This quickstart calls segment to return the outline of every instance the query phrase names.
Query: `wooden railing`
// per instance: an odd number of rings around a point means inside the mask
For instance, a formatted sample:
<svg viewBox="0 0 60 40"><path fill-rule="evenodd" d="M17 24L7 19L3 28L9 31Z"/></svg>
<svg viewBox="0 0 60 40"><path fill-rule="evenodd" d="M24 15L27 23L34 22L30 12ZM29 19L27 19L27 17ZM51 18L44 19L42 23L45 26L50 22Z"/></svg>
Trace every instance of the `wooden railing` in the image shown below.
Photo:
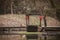
<svg viewBox="0 0 60 40"><path fill-rule="evenodd" d="M26 27L0 27L0 35L21 35L26 34L24 35L33 34L46 35L60 35L60 28L59 30L60 27L48 28L44 28L46 29L45 33L44 31L38 32L27 32L27 31Z"/></svg>

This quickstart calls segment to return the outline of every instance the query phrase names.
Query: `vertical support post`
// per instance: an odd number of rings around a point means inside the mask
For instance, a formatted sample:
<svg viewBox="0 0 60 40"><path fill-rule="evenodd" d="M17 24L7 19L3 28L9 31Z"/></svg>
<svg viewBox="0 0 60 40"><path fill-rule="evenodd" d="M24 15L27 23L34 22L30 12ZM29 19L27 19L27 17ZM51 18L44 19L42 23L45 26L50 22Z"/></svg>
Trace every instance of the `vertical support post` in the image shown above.
<svg viewBox="0 0 60 40"><path fill-rule="evenodd" d="M43 16L39 16L40 22L40 27L42 27L41 23Z"/></svg>
<svg viewBox="0 0 60 40"><path fill-rule="evenodd" d="M26 25L29 25L29 15L26 15Z"/></svg>
<svg viewBox="0 0 60 40"><path fill-rule="evenodd" d="M45 30L47 26L46 21L46 13L44 16L44 21L45 27L44 28L44 32L47 32ZM44 40L47 40L46 33L44 36Z"/></svg>
<svg viewBox="0 0 60 40"><path fill-rule="evenodd" d="M46 13L44 16L44 30L42 31L47 32L45 30L47 26L46 19Z"/></svg>

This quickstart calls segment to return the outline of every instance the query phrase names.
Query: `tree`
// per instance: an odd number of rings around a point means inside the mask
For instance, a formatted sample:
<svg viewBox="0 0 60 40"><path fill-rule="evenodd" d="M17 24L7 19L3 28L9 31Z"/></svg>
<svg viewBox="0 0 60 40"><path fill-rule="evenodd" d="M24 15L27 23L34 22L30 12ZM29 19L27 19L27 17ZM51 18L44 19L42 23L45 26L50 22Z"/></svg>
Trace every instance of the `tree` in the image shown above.
<svg viewBox="0 0 60 40"><path fill-rule="evenodd" d="M13 6L12 8L13 4L13 0L11 0L11 14L13 14Z"/></svg>

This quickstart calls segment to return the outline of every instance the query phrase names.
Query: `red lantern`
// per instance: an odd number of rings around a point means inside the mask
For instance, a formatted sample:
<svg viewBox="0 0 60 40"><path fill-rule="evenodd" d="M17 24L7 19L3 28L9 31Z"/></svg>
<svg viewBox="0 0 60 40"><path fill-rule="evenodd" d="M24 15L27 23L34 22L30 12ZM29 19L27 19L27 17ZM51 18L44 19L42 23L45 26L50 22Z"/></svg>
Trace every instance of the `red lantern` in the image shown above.
<svg viewBox="0 0 60 40"><path fill-rule="evenodd" d="M44 19L43 18L43 16L39 16L40 20Z"/></svg>

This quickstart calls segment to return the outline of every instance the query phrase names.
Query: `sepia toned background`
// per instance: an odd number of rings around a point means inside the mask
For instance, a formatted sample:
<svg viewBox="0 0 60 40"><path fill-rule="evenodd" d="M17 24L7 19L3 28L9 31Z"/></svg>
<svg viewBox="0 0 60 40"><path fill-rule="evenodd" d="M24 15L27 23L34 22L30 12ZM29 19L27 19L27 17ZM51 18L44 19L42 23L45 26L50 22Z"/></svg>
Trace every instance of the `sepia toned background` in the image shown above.
<svg viewBox="0 0 60 40"><path fill-rule="evenodd" d="M46 15L46 19L47 27L57 27L55 26L59 27L60 25L60 0L0 0L0 27L17 27L26 26L26 14L39 14L43 16ZM24 38L20 35L0 35L0 40L23 40L26 38ZM39 16L37 15L32 15L34 16L30 16L29 23L29 25L39 25L40 23ZM49 36L48 35L48 40L57 40L58 39L59 40L60 37L56 36L51 36L53 37ZM44 26L44 20L43 18L41 22L42 24L40 25ZM43 36L41 36L42 40L43 40Z"/></svg>

